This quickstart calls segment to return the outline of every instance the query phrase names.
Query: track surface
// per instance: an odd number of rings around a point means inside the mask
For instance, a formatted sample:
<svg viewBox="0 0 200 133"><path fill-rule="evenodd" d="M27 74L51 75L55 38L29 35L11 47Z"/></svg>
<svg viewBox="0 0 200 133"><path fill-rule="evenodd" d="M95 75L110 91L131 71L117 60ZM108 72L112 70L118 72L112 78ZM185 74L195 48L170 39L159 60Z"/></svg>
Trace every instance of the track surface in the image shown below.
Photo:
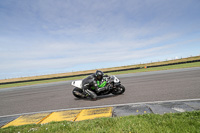
<svg viewBox="0 0 200 133"><path fill-rule="evenodd" d="M161 101L170 100L189 99L193 99L200 98L200 67L196 68L192 68L173 70L160 71L154 72L150 72L131 74L118 75L122 83L126 87L126 91L123 95L115 96L112 95L101 97L96 101L85 100L81 100L74 97L71 92L72 92L73 86L71 86L69 81L63 82L51 83L39 85L26 86L22 87L9 88L0 90L0 116L16 114L52 110L74 108L85 107L106 105L119 104L131 103L142 102Z"/></svg>

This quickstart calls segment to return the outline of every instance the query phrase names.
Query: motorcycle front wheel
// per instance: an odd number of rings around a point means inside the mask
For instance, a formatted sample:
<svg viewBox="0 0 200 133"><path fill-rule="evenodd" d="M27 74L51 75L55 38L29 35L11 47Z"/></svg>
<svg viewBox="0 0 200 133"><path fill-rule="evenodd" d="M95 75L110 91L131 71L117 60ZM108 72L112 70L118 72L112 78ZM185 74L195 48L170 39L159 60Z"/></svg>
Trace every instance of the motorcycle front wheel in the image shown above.
<svg viewBox="0 0 200 133"><path fill-rule="evenodd" d="M116 86L118 87L112 91L112 94L117 95L123 94L125 91L125 87L122 85L118 85L120 86Z"/></svg>

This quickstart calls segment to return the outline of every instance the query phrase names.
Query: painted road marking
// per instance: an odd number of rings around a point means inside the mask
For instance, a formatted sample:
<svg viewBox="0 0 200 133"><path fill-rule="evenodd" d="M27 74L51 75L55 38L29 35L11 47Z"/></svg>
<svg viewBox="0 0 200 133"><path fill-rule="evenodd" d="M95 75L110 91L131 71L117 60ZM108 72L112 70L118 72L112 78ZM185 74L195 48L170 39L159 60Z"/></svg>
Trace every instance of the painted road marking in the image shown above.
<svg viewBox="0 0 200 133"><path fill-rule="evenodd" d="M84 120L93 119L103 117L111 117L112 115L112 111L113 107L107 107L105 108L101 108L87 109L82 110L75 121L79 121Z"/></svg>
<svg viewBox="0 0 200 133"><path fill-rule="evenodd" d="M41 124L48 123L54 121L65 121L63 120L70 121L74 121L79 113L82 111L80 110L69 110L67 111L53 112L50 116L41 122Z"/></svg>
<svg viewBox="0 0 200 133"><path fill-rule="evenodd" d="M175 108L171 108L179 112L185 112L185 110L181 108L179 108L173 107Z"/></svg>
<svg viewBox="0 0 200 133"><path fill-rule="evenodd" d="M51 114L49 113L38 113L40 114L25 115L21 116L13 121L12 121L6 125L1 128L4 128L10 126L17 126L29 124L38 124L49 115Z"/></svg>

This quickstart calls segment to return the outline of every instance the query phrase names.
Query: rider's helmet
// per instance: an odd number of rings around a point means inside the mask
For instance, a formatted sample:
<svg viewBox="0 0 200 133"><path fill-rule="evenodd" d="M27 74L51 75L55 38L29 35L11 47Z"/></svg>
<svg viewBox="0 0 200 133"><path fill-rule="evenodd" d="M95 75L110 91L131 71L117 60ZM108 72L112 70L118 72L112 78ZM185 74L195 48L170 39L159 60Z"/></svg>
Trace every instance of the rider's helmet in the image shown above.
<svg viewBox="0 0 200 133"><path fill-rule="evenodd" d="M96 79L100 81L104 78L103 77L104 73L102 71L98 70L96 72Z"/></svg>

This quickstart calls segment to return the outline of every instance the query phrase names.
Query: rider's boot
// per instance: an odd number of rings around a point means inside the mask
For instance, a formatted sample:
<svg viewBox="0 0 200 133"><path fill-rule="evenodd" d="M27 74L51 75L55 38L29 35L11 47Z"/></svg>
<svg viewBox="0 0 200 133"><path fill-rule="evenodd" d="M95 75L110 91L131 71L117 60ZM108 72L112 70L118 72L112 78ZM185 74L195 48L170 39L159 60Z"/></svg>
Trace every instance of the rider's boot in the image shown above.
<svg viewBox="0 0 200 133"><path fill-rule="evenodd" d="M97 96L94 92L87 89L86 91L85 89L86 95L90 96L92 100L96 100L97 98Z"/></svg>

